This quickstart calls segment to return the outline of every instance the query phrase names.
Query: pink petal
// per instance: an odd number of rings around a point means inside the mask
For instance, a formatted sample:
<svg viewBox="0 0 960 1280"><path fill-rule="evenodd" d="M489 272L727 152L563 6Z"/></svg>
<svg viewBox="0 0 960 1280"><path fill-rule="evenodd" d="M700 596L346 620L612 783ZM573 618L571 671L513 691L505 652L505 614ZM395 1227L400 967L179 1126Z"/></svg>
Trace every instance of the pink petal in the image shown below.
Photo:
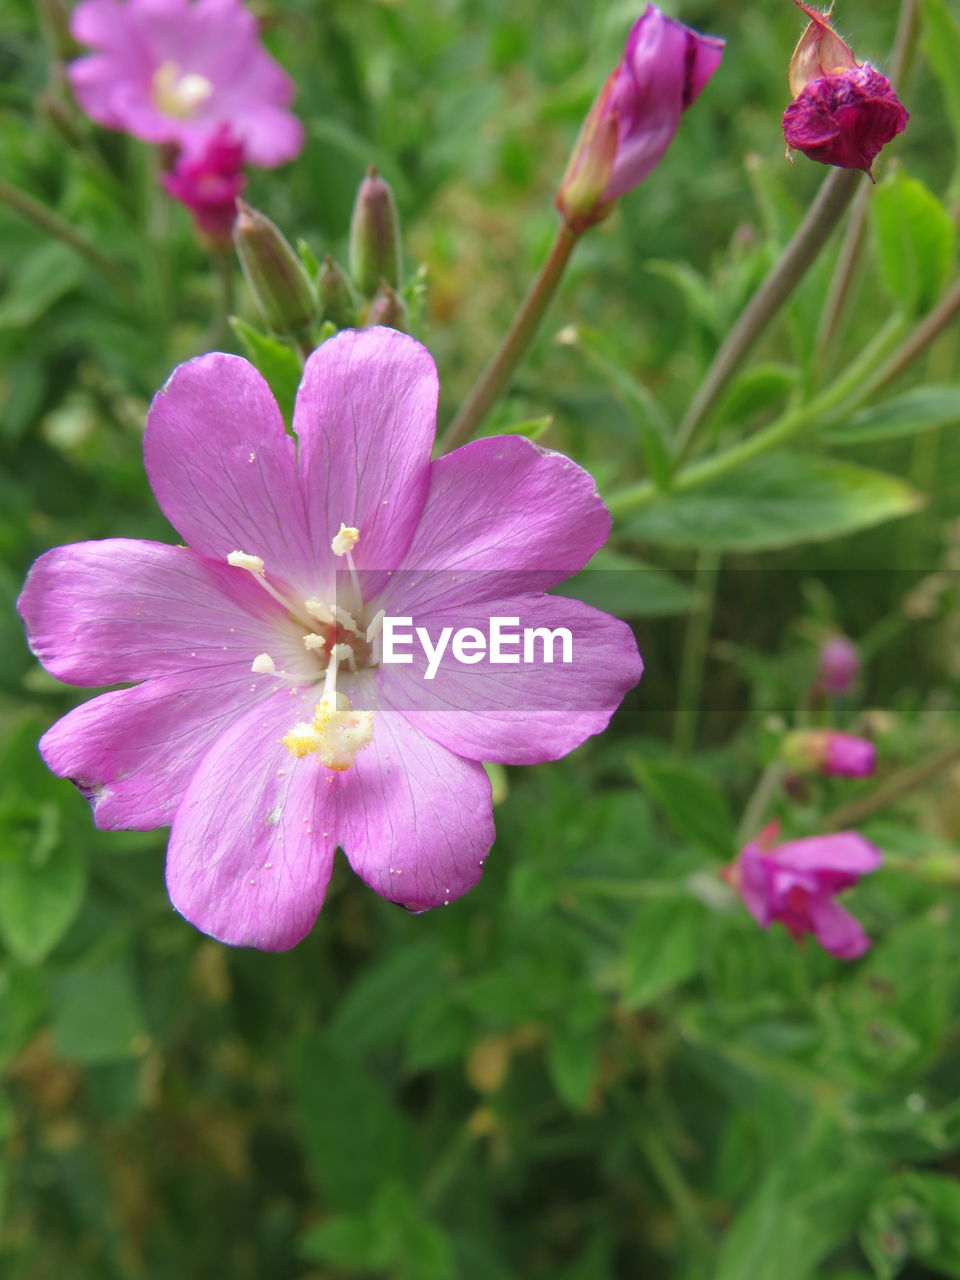
<svg viewBox="0 0 960 1280"><path fill-rule="evenodd" d="M312 551L296 468L294 440L286 433L280 412L264 379L246 360L230 355L215 353L199 357L177 368L155 398L149 411L144 445L146 467L155 495L168 518L192 548L222 561L236 549L263 558L270 578L279 576L302 594L311 595L316 587L316 557Z"/></svg>
<svg viewBox="0 0 960 1280"><path fill-rule="evenodd" d="M604 729L627 691L638 682L643 668L632 633L624 623L579 601L549 596L495 601L484 609L470 605L414 619L414 626L423 626L436 644L444 627L450 627L454 635L463 627L473 627L488 636L491 616L519 620L507 629L514 635L526 628L566 628L570 633L570 663L564 663L561 638L554 643L552 663L544 663L542 641L537 642L535 662L523 663L522 643L503 647L505 653L522 659L515 664L497 664L486 658L473 666L459 663L449 643L432 680L424 679L428 662L418 641L407 650L413 658L411 665L381 664L377 678L383 698L433 740L469 759L524 765L559 758Z"/></svg>
<svg viewBox="0 0 960 1280"><path fill-rule="evenodd" d="M761 926L768 928L775 916L774 890L769 859L760 852L757 843L751 843L743 849L737 863L740 893L746 907Z"/></svg>
<svg viewBox="0 0 960 1280"><path fill-rule="evenodd" d="M449 902L477 884L494 836L490 783L481 765L461 758L424 736L402 715L384 706L369 676L343 682L354 705L376 709L373 741L357 755L354 767L338 775L340 796L339 841L355 872L382 897L417 911Z"/></svg>
<svg viewBox="0 0 960 1280"><path fill-rule="evenodd" d="M322 904L331 870L336 840L334 775L321 766L314 755L295 760L281 743L282 736L295 722L311 715L314 699L278 694L238 719L216 741L198 767L174 819L167 859L167 885L173 905L197 928L224 942L270 950L287 950L309 933Z"/></svg>
<svg viewBox="0 0 960 1280"><path fill-rule="evenodd" d="M437 459L431 467L429 492L420 521L399 573L395 574L377 603L389 613L423 615L448 606L543 591L577 572L609 535L611 519L590 475L563 455L543 449L519 436L484 438Z"/></svg>
<svg viewBox="0 0 960 1280"><path fill-rule="evenodd" d="M858 921L850 913L828 898L817 898L810 901L809 912L813 933L819 943L829 952L841 959L849 960L857 958L869 948L871 941Z"/></svg>
<svg viewBox="0 0 960 1280"><path fill-rule="evenodd" d="M391 570L398 565L408 545L425 500L429 477L429 457L435 431L438 384L435 365L427 349L413 339L388 328L377 327L362 331L344 331L324 343L307 361L294 412L294 429L298 437L302 480L309 507L311 536L332 569L345 567L328 550L342 523L360 529L360 540L352 554L358 569ZM369 580L368 595L384 575Z"/></svg>
<svg viewBox="0 0 960 1280"><path fill-rule="evenodd" d="M170 824L199 761L226 727L271 689L271 684L258 677L210 675L199 685L195 673L153 679L140 686L106 694L88 701L59 720L40 740L40 751L49 768L58 776L70 778L91 802L95 824L102 829L130 828L144 831Z"/></svg>
<svg viewBox="0 0 960 1280"><path fill-rule="evenodd" d="M18 603L33 652L52 675L68 683L91 686L137 681L160 674L232 666L247 672L254 657L268 647L278 609L245 572L206 560L185 548L144 541L111 539L56 548L41 556L31 570Z"/></svg>
<svg viewBox="0 0 960 1280"><path fill-rule="evenodd" d="M874 845L855 832L841 832L786 842L778 846L774 856L777 864L797 871L839 877L848 885L855 883L859 877L876 869L881 865L882 855Z"/></svg>

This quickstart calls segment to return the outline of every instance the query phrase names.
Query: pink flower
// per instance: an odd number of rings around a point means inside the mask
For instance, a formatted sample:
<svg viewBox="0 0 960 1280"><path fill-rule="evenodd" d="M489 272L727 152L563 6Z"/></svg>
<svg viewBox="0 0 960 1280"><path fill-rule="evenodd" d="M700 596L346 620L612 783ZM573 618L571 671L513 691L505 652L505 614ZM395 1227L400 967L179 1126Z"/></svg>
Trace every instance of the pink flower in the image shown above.
<svg viewBox="0 0 960 1280"><path fill-rule="evenodd" d="M789 83L794 99L783 115L783 130L788 147L800 151L817 162L871 172L872 163L883 146L904 129L909 118L887 78L868 63L857 63L849 46L835 33L826 16L799 0L793 0L811 20L799 42L790 63Z"/></svg>
<svg viewBox="0 0 960 1280"><path fill-rule="evenodd" d="M78 102L90 117L106 127L125 131L149 143L175 143L191 158L201 157L223 126L228 124L248 163L269 168L293 159L303 146L303 126L287 109L295 93L292 81L260 45L256 20L239 0L83 0L72 13L72 36L96 52L71 63L67 73Z"/></svg>
<svg viewBox="0 0 960 1280"><path fill-rule="evenodd" d="M375 892L414 911L448 902L476 884L493 838L490 784L481 762L530 763L558 758L601 729L642 670L633 635L623 623L576 601L542 593L580 568L608 536L610 519L589 475L571 461L518 437L481 439L431 463L438 389L434 361L419 343L390 329L341 332L307 360L290 437L267 384L246 360L222 353L203 356L178 368L153 401L145 435L145 464L159 504L190 548L118 538L47 551L33 567L20 600L33 651L57 679L90 686L134 684L84 703L52 727L39 744L48 766L87 794L99 827L147 829L172 823L166 878L173 903L195 926L226 942L281 950L309 932L322 903L337 844ZM430 679L420 645L407 648L408 664L377 662L375 634L382 613L424 629L435 649L445 628L486 628L494 615L533 628L569 628L573 661L500 663L446 653Z"/></svg>
<svg viewBox="0 0 960 1280"><path fill-rule="evenodd" d="M738 890L748 910L764 929L779 920L797 941L810 932L822 946L840 959L854 959L867 950L871 943L858 921L832 899L839 893L855 885L861 876L879 868L882 860L879 850L856 832L843 832L775 844L779 826L774 822L742 850L736 862L726 869L725 878Z"/></svg>
<svg viewBox="0 0 960 1280"><path fill-rule="evenodd" d="M852 777L870 776L875 771L876 749L873 743L863 738L830 730L802 730L793 733L784 739L781 754L787 762L797 768L816 771L825 775Z"/></svg>
<svg viewBox="0 0 960 1280"><path fill-rule="evenodd" d="M221 246L229 243L237 211L237 199L247 183L243 171L243 147L230 138L229 129L225 126L211 138L202 155L193 158L183 155L178 158L172 171L161 176L162 183L169 194L190 210L200 231Z"/></svg>
<svg viewBox="0 0 960 1280"><path fill-rule="evenodd" d="M682 113L694 102L721 62L725 42L719 38L704 36L665 15L650 3L631 29L622 59L608 78L584 124L559 191L556 204L566 222L577 231L605 217L612 202L643 181L663 157L676 132Z"/></svg>
<svg viewBox="0 0 960 1280"><path fill-rule="evenodd" d="M860 667L859 653L853 642L842 634L835 634L824 641L819 654L819 668L815 683L816 690L834 697L848 693L858 678Z"/></svg>

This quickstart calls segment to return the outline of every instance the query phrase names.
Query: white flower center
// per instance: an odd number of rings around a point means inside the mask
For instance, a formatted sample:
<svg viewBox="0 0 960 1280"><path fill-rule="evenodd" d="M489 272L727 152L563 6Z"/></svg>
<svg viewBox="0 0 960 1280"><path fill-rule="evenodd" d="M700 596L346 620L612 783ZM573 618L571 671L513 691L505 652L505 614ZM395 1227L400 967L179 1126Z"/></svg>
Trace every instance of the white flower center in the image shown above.
<svg viewBox="0 0 960 1280"><path fill-rule="evenodd" d="M212 94L214 87L210 80L201 75L193 73L182 74L178 63L169 59L157 69L152 78L152 98L154 106L163 114L180 119L191 119Z"/></svg>

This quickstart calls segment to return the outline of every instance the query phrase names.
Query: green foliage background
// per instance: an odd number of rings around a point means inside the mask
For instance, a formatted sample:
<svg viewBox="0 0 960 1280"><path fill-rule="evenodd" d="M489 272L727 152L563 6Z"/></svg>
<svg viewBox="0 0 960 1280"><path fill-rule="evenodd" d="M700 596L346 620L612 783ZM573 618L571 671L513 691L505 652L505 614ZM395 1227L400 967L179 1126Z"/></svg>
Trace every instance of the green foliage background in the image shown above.
<svg viewBox="0 0 960 1280"><path fill-rule="evenodd" d="M792 444L683 495L660 494L619 521L604 567L572 588L635 621L648 670L609 733L557 764L499 774L498 839L481 886L451 907L413 918L373 896L340 864L314 934L287 955L230 950L202 937L172 912L163 890L164 833L98 833L73 788L47 774L33 747L40 732L81 697L48 678L26 651L12 606L27 566L47 546L108 535L171 539L142 475L140 433L147 401L177 362L226 340L216 326L219 281L184 212L159 193L148 148L94 128L67 107L33 4L6 0L0 44L0 173L59 213L126 273L130 292L110 286L71 250L0 207L0 582L2 766L0 772L1 1275L17 1280L233 1280L389 1277L399 1280L613 1280L859 1280L960 1275L960 943L957 928L960 840L956 735L960 457L957 333L947 331L908 375L852 410L821 419ZM587 0L268 0L257 5L272 50L294 76L310 141L296 165L251 176L248 197L295 237L343 258L354 189L371 160L393 182L407 233L407 267L428 267L421 335L438 358L448 419L502 330L554 234L553 193L577 128L640 6ZM809 205L824 170L783 161L779 119L799 16L786 1L689 0L679 17L729 39L727 58L657 172L581 245L556 307L490 429L553 416L545 440L589 466L608 495L644 477L652 433L670 435L714 349ZM834 343L818 352L814 337L837 250L825 253L705 427L703 448L724 448L848 372L882 328L889 352L957 278L960 19L947 0L925 0L912 69L901 89L913 119L883 160L853 305ZM863 783L814 782L776 807L797 835L831 825L837 808L867 798L860 828L886 851L887 865L850 897L877 945L854 965L757 927L715 874L736 852L735 822L785 726L802 719L819 637L838 626L863 644L865 676L834 722L878 737L880 777ZM860 57L885 63L897 22L894 3L847 4L837 17ZM887 805L872 804L873 791L927 758L944 764ZM259 323L241 288L238 313Z"/></svg>

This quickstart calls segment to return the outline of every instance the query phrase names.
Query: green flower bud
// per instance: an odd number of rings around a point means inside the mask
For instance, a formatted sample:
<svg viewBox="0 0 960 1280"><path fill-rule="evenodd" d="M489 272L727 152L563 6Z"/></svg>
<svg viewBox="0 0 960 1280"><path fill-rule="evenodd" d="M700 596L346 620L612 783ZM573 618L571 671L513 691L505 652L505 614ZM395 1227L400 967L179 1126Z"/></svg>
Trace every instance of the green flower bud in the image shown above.
<svg viewBox="0 0 960 1280"><path fill-rule="evenodd" d="M405 333L409 319L408 310L403 300L386 281L382 281L371 303L368 313L365 327L387 326Z"/></svg>
<svg viewBox="0 0 960 1280"><path fill-rule="evenodd" d="M356 324L358 304L355 293L346 272L329 254L320 269L317 279L317 286L320 302L320 313L322 322L330 322L338 328L352 327Z"/></svg>
<svg viewBox="0 0 960 1280"><path fill-rule="evenodd" d="M371 164L358 190L351 221L350 236L350 271L354 282L363 296L370 298L375 294L382 280L395 290L400 284L400 226L393 194L389 185Z"/></svg>
<svg viewBox="0 0 960 1280"><path fill-rule="evenodd" d="M296 253L273 222L241 200L237 200L237 219L234 226L234 243L248 284L262 312L268 327L273 333L299 336L306 334L316 315L317 308L313 289Z"/></svg>

